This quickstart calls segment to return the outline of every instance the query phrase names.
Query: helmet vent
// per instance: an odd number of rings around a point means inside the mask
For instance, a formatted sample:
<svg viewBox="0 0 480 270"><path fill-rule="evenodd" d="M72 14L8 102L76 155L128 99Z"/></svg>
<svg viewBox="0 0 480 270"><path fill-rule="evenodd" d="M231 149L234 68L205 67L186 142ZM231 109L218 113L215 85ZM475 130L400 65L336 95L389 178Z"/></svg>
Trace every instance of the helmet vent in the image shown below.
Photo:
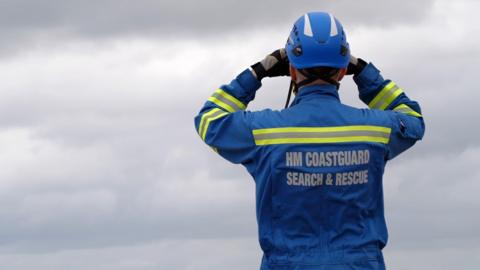
<svg viewBox="0 0 480 270"><path fill-rule="evenodd" d="M332 37L338 35L338 31L335 19L332 14L329 13L331 23L330 24L330 36Z"/></svg>
<svg viewBox="0 0 480 270"><path fill-rule="evenodd" d="M305 14L304 17L304 35L306 36L313 37L313 34L310 20L308 14Z"/></svg>

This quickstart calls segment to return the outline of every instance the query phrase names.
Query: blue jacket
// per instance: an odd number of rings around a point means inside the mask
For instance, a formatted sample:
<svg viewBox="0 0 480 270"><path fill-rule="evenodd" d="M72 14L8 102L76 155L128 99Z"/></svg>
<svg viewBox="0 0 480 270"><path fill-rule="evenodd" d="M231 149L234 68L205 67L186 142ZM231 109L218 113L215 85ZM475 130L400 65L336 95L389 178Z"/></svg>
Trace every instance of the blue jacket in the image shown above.
<svg viewBox="0 0 480 270"><path fill-rule="evenodd" d="M360 74L354 78L359 90L361 100L369 105L369 109L354 108L341 103L335 85L315 85L302 88L289 108L280 111L266 110L254 112L245 111L247 104L254 99L256 90L262 85L247 69L229 84L221 87L207 101L195 119L195 126L201 138L215 151L230 162L243 164L255 180L256 188L256 209L260 244L264 254L260 269L384 269L381 249L386 245L388 236L384 215L382 177L386 163L421 139L424 133L424 124L419 105L407 97L403 90L390 80L384 80L380 73L372 64L368 64Z"/></svg>

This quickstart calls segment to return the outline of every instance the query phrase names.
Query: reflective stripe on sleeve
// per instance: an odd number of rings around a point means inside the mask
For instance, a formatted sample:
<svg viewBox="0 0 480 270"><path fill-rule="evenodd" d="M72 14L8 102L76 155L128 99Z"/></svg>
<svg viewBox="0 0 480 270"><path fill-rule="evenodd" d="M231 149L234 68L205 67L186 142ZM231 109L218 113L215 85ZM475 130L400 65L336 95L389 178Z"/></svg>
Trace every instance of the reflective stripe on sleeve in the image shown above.
<svg viewBox="0 0 480 270"><path fill-rule="evenodd" d="M382 89L368 105L370 108L374 109L378 109L385 110L399 95L403 93L403 90L396 85L395 83L391 82L390 82Z"/></svg>
<svg viewBox="0 0 480 270"><path fill-rule="evenodd" d="M227 115L228 113L221 110L222 109L215 108L203 114L200 121L198 132L201 138L205 141L206 137L206 135L210 122L220 118Z"/></svg>
<svg viewBox="0 0 480 270"><path fill-rule="evenodd" d="M252 130L256 145L292 144L303 144L312 143L316 144L331 143L367 142L376 143L387 144L389 140L391 129L386 127L378 126L349 126L327 127L294 127L278 128L260 129Z"/></svg>
<svg viewBox="0 0 480 270"><path fill-rule="evenodd" d="M402 113L416 117L422 117L422 115L414 110L408 106L404 104L400 104L400 105L394 108L393 111L399 112Z"/></svg>
<svg viewBox="0 0 480 270"><path fill-rule="evenodd" d="M243 110L247 107L244 104L234 97L223 90L219 89L215 91L215 92L208 100L214 103L229 112L233 112L241 110Z"/></svg>

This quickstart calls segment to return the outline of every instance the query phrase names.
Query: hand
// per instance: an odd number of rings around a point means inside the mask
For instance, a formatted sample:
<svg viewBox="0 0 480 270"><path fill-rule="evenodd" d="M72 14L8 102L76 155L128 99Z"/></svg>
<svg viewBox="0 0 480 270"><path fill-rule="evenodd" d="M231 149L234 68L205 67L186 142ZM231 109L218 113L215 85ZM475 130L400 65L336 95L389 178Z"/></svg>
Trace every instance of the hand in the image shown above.
<svg viewBox="0 0 480 270"><path fill-rule="evenodd" d="M363 69L367 64L365 61L359 58L357 58L352 55L350 57L350 61L347 70L346 75L352 75L356 76L359 74L360 74Z"/></svg>
<svg viewBox="0 0 480 270"><path fill-rule="evenodd" d="M261 61L251 66L253 73L258 80L262 80L265 77L290 76L289 69L289 61L284 48L275 51L269 55L268 55Z"/></svg>

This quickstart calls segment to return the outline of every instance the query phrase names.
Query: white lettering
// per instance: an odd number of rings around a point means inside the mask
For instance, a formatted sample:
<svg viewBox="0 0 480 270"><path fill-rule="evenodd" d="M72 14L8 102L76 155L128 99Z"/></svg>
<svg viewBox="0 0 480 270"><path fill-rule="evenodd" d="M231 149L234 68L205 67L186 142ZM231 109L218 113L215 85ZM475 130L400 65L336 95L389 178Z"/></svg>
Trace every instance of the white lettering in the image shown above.
<svg viewBox="0 0 480 270"><path fill-rule="evenodd" d="M368 183L368 170L365 170L361 171L356 171L350 172L336 173L335 178L335 185L338 186L346 186L353 185L364 184Z"/></svg>
<svg viewBox="0 0 480 270"><path fill-rule="evenodd" d="M303 165L302 158L302 152L286 152L286 166L291 167L299 167Z"/></svg>

